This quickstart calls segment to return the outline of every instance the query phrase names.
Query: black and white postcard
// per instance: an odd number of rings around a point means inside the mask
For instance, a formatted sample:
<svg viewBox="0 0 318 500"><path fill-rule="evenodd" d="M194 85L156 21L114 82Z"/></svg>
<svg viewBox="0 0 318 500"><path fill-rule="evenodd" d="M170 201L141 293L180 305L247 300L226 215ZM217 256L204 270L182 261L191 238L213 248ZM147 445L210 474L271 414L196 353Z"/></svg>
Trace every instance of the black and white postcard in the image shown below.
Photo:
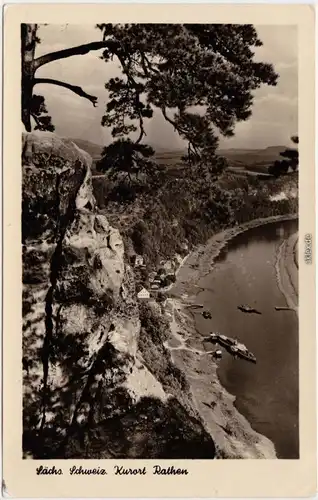
<svg viewBox="0 0 318 500"><path fill-rule="evenodd" d="M23 4L6 6L4 17L4 373L4 473L4 491L11 497L298 497L316 494L315 296L314 11L309 5L117 4Z"/></svg>

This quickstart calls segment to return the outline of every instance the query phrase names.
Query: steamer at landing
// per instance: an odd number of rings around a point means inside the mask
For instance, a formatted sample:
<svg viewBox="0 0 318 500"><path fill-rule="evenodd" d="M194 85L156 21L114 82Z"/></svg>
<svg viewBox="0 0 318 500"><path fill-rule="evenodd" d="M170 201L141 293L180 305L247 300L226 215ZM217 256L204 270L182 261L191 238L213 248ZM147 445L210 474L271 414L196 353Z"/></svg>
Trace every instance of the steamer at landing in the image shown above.
<svg viewBox="0 0 318 500"><path fill-rule="evenodd" d="M238 357L254 363L256 363L256 358L247 348L243 343L241 343L236 339L231 338L221 334L217 332L212 332L209 336L204 338L204 340L209 342L216 343L223 347L231 354L235 357Z"/></svg>

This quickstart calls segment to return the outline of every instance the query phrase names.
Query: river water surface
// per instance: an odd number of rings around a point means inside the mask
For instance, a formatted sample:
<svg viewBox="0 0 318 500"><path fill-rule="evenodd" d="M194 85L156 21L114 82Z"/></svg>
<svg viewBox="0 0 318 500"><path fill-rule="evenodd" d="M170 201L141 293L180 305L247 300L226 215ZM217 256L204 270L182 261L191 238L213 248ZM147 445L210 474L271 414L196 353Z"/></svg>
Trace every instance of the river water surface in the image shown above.
<svg viewBox="0 0 318 500"><path fill-rule="evenodd" d="M236 407L249 421L256 431L268 437L274 443L278 458L299 458L298 413L298 318L294 311L276 311L274 306L286 306L286 301L277 284L275 265L279 248L283 240L298 230L298 221L288 221L257 227L240 234L230 241L215 262L214 269L197 284L204 289L197 296L197 301L213 314L211 320L204 320L201 314L195 314L196 329L204 335L213 330L231 337L238 337L257 358L257 364L234 358L225 351L219 365L218 374L221 384L232 394L236 396ZM236 307L241 304L247 304L261 311L261 315L243 313Z"/></svg>

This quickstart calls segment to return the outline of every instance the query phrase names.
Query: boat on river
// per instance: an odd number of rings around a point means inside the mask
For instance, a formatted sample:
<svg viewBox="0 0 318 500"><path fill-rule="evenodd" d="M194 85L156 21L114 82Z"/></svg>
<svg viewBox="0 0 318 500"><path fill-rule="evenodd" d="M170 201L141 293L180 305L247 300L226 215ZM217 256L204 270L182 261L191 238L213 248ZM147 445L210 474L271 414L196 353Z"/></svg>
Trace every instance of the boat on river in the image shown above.
<svg viewBox="0 0 318 500"><path fill-rule="evenodd" d="M219 344L225 347L231 348L234 345L238 342L236 339L233 339L224 335L218 335L218 340L217 340Z"/></svg>
<svg viewBox="0 0 318 500"><path fill-rule="evenodd" d="M238 309L243 312L248 313L262 314L261 312L254 308L247 305L240 305L239 304Z"/></svg>
<svg viewBox="0 0 318 500"><path fill-rule="evenodd" d="M250 352L244 344L239 342L237 339L228 337L224 335L217 332L211 332L209 336L204 338L205 341L209 341L213 343L217 343L221 346L225 348L229 353L236 357L239 357L246 360L251 362L256 363L256 358L253 353Z"/></svg>
<svg viewBox="0 0 318 500"><path fill-rule="evenodd" d="M211 342L215 343L219 341L218 340L220 334L217 332L211 332L208 336L203 338L203 341Z"/></svg>
<svg viewBox="0 0 318 500"><path fill-rule="evenodd" d="M256 363L256 357L242 344L235 344L231 346L230 351L235 357L239 357L246 360L251 362Z"/></svg>
<svg viewBox="0 0 318 500"><path fill-rule="evenodd" d="M208 311L203 311L202 316L206 319L211 319L212 317L211 313Z"/></svg>

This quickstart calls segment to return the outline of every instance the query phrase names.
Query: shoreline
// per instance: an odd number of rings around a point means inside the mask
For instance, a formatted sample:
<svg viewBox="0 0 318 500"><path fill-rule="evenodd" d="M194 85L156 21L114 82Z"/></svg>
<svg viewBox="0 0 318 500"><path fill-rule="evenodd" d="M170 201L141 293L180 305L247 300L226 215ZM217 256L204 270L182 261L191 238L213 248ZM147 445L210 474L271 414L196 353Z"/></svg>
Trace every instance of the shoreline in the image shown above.
<svg viewBox="0 0 318 500"><path fill-rule="evenodd" d="M265 436L254 430L249 422L236 408L234 396L227 392L220 382L217 373L218 365L202 352L202 338L195 329L193 317L187 306L195 301L195 297L201 289L197 284L200 279L211 272L211 267L222 250L230 240L239 234L255 227L270 223L298 219L297 213L288 215L275 216L264 219L258 219L236 226L227 229L212 236L205 245L200 245L184 259L183 263L178 270L177 280L170 288L171 292L169 301L173 320L170 322L171 334L166 346L170 351L173 360L178 367L182 369L189 381L194 402L208 431L215 440L218 451L218 458L266 458L273 459L277 458L274 444ZM294 261L296 243L293 238L291 243L287 245L277 262L277 271L282 273L283 278L280 289L290 307L285 295L294 297L289 287L286 291L286 285L289 274L290 260L285 261L287 254ZM296 306L292 301L294 311Z"/></svg>
<svg viewBox="0 0 318 500"><path fill-rule="evenodd" d="M244 232L252 228L272 223L298 219L298 214L284 214L286 215L270 216L272 217L254 219L232 227L227 228L215 234L205 243L199 245L186 255L178 268L176 272L176 282L161 290L163 292L171 291L173 296L180 297L184 291L186 295L190 295L191 286L195 286L197 282L209 272L211 266L222 250L231 239Z"/></svg>

